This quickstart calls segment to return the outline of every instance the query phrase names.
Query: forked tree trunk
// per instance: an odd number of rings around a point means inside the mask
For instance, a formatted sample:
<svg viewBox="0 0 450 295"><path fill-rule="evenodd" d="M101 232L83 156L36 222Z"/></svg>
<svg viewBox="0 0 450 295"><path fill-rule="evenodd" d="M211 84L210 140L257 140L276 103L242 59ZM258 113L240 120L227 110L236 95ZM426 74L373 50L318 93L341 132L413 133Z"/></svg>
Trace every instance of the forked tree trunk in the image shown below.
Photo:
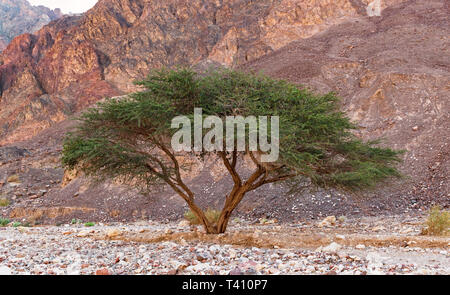
<svg viewBox="0 0 450 295"><path fill-rule="evenodd" d="M217 226L217 232L218 234L223 233L225 233L226 230L233 210L230 208L224 208L219 219Z"/></svg>
<svg viewBox="0 0 450 295"><path fill-rule="evenodd" d="M245 195L246 191L241 188L234 193L230 194L226 200L225 205L218 220L217 224L211 224L204 213L202 209L197 206L194 202L187 202L192 212L196 216L203 226L207 234L218 234L225 233L232 213L237 206Z"/></svg>
<svg viewBox="0 0 450 295"><path fill-rule="evenodd" d="M262 170L260 166L243 185L238 175L235 178L236 173L234 170L234 165L233 167L228 164L228 165L234 174L232 178L236 181L233 189L227 197L225 201L225 204L223 209L216 224L212 224L206 217L202 209L195 204L193 200L193 195L191 192L191 198L186 198L181 194L188 204L191 210L195 215L204 227L207 234L218 234L225 233L230 219L231 215L236 208L242 200L246 193L254 188L254 183L260 176L264 174L264 170Z"/></svg>

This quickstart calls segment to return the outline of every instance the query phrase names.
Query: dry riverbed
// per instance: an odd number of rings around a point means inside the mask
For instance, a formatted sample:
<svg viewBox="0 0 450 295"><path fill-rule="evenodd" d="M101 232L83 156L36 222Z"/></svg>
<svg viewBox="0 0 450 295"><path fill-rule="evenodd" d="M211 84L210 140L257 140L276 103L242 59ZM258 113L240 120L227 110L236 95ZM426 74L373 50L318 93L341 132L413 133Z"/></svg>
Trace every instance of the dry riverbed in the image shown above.
<svg viewBox="0 0 450 295"><path fill-rule="evenodd" d="M191 226L184 221L177 223L162 223L146 221L129 224L98 224L92 227L81 225L72 225L32 227L0 227L0 274L426 274L450 274L450 237L428 237L420 235L423 219L419 217L384 217L349 220L330 220L319 223L279 224L269 219L257 224L241 220L234 220L226 234L213 236L204 234L200 228Z"/></svg>

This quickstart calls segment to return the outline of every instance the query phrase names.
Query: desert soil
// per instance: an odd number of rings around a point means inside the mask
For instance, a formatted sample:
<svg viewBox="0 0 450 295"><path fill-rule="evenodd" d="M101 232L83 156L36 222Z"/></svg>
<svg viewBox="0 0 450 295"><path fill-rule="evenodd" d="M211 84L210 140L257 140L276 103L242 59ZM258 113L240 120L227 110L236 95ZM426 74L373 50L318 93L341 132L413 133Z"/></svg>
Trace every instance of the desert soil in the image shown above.
<svg viewBox="0 0 450 295"><path fill-rule="evenodd" d="M163 223L149 220L132 223L97 224L91 228L81 224L67 224L59 226L23 227L0 227L0 274L214 274L391 274L450 274L450 237L429 237L421 235L424 217L397 216L361 218L328 222L305 222L293 224L278 224L276 220L263 220L257 223L239 219L233 220L226 234L213 236L204 234L199 226L190 225L185 221Z"/></svg>

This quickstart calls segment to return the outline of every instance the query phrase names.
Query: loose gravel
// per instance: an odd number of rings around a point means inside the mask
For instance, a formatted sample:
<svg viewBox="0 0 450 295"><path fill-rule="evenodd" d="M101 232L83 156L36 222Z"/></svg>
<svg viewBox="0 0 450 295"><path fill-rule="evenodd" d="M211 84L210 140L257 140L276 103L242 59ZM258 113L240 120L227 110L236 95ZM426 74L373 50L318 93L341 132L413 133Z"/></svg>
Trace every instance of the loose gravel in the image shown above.
<svg viewBox="0 0 450 295"><path fill-rule="evenodd" d="M176 224L142 223L131 224L96 225L92 227L85 227L81 225L73 225L42 227L8 227L0 228L0 274L36 274L41 275L74 274L78 275L109 274L113 275L132 274L216 274L224 275L233 274L354 274L358 275L371 274L450 274L450 254L448 250L440 248L388 247L376 247L361 245L354 247L343 246L334 242L329 245L312 250L296 248L284 249L273 249L253 247L241 247L233 245L183 241L175 243L171 241L152 243L139 243L119 240L93 239L96 234L116 235L118 231L123 232L128 231L137 233L146 231L171 232L175 229L182 229L184 225ZM184 230L189 231L189 226L185 226Z"/></svg>

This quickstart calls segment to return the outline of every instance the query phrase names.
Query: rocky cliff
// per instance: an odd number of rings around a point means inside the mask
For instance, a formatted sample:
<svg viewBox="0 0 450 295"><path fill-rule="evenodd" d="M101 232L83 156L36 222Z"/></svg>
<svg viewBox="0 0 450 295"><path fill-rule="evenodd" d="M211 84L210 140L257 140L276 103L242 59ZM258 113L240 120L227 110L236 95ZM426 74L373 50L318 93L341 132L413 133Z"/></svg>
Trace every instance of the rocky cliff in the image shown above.
<svg viewBox="0 0 450 295"><path fill-rule="evenodd" d="M15 37L24 33L31 33L40 29L51 21L61 17L62 13L59 9L51 10L43 6L32 6L25 0L0 0L0 52L5 49L8 43Z"/></svg>
<svg viewBox="0 0 450 295"><path fill-rule="evenodd" d="M94 8L81 16L65 17L51 23L36 33L22 35L13 40L10 45L0 56L0 142L5 143L28 137L105 96L129 92L133 89L131 81L147 74L152 67L216 63L228 66L235 66L268 54L297 39L309 37L331 26L356 17L365 16L368 0L310 0L306 1L290 0L265 0L261 1L239 0L222 0L218 1L196 0L192 1L178 0L101 0ZM386 0L384 6L394 4L402 0Z"/></svg>

